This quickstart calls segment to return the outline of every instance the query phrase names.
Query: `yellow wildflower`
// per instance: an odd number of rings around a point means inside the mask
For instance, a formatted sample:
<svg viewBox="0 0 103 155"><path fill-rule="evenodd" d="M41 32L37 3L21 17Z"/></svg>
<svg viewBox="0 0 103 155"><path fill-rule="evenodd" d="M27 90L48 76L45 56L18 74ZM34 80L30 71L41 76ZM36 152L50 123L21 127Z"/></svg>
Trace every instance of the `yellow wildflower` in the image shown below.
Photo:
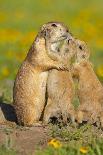
<svg viewBox="0 0 103 155"><path fill-rule="evenodd" d="M5 12L0 12L0 22L4 22L5 21L7 17Z"/></svg>
<svg viewBox="0 0 103 155"><path fill-rule="evenodd" d="M4 42L2 43L6 42L10 42L10 43L20 40L20 39L22 35L20 31L12 29L0 29L0 42Z"/></svg>
<svg viewBox="0 0 103 155"><path fill-rule="evenodd" d="M30 31L32 32L28 32L25 36L24 34L24 37L22 37L20 44L24 46L25 45L29 44L33 42L36 35L36 32L32 31L34 32Z"/></svg>
<svg viewBox="0 0 103 155"><path fill-rule="evenodd" d="M100 76L103 77L103 66L99 66L97 69L97 73L99 77Z"/></svg>
<svg viewBox="0 0 103 155"><path fill-rule="evenodd" d="M88 153L88 148L86 147L81 147L80 150L80 152L84 154Z"/></svg>
<svg viewBox="0 0 103 155"><path fill-rule="evenodd" d="M23 61L26 55L26 52L21 51L23 52L19 53L15 53L15 56L17 60L21 62L22 61Z"/></svg>
<svg viewBox="0 0 103 155"><path fill-rule="evenodd" d="M58 140L57 141L54 137L54 139L50 140L48 143L49 146L53 146L55 148L61 148L62 146L61 142Z"/></svg>
<svg viewBox="0 0 103 155"><path fill-rule="evenodd" d="M102 37L98 37L96 41L96 43L97 47L102 48L103 48L103 38Z"/></svg>
<svg viewBox="0 0 103 155"><path fill-rule="evenodd" d="M19 11L17 11L14 13L15 17L19 19L23 19L25 17L25 13L18 10Z"/></svg>
<svg viewBox="0 0 103 155"><path fill-rule="evenodd" d="M11 59L12 58L14 57L14 53L16 52L9 50L11 51L7 51L6 54L7 58Z"/></svg>
<svg viewBox="0 0 103 155"><path fill-rule="evenodd" d="M7 67L3 67L2 69L2 73L3 77L7 77L9 74L9 69Z"/></svg>

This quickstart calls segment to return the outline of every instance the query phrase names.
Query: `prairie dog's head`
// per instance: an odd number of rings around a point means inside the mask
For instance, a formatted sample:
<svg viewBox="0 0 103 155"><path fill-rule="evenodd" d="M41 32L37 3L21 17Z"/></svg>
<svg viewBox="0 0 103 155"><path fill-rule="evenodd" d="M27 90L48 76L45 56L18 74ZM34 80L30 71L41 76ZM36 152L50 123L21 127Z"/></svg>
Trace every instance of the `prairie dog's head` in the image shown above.
<svg viewBox="0 0 103 155"><path fill-rule="evenodd" d="M78 39L75 39L76 44L77 48L77 55L76 53L77 57L76 55L76 61L79 62L84 61L89 59L90 55L90 51L86 43L85 42Z"/></svg>
<svg viewBox="0 0 103 155"><path fill-rule="evenodd" d="M74 77L78 76L80 71L84 69L85 66L87 66L87 63L89 59L90 55L90 51L86 43L85 42L78 39L75 39L76 47L77 48L76 53L76 59L74 64L73 65L73 73Z"/></svg>
<svg viewBox="0 0 103 155"><path fill-rule="evenodd" d="M49 22L45 24L41 27L40 34L41 36L45 38L45 39L51 41L49 42L54 43L67 38L67 36L72 36L69 34L69 30L68 29L63 23L59 22Z"/></svg>
<svg viewBox="0 0 103 155"><path fill-rule="evenodd" d="M60 53L63 59L68 61L69 64L69 62L72 63L71 61L74 61L75 59L75 56L77 52L77 49L76 44L74 40L70 39L67 38L64 42L60 50ZM73 60L73 59L74 59L74 60Z"/></svg>
<svg viewBox="0 0 103 155"><path fill-rule="evenodd" d="M58 51L59 53L59 47L62 41L66 39L67 38L71 39L72 37L72 36L68 29L63 23L59 22L51 22L44 24L41 28L39 34L38 32L38 37L36 38L44 38L45 40L46 50L54 53L58 53L59 55Z"/></svg>

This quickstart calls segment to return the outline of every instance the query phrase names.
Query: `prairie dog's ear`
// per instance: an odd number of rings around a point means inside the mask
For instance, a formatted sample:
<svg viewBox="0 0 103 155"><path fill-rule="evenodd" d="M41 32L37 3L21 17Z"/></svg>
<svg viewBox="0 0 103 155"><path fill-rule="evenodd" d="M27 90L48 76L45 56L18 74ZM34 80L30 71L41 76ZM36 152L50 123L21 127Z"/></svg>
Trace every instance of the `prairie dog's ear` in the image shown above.
<svg viewBox="0 0 103 155"><path fill-rule="evenodd" d="M86 59L84 60L89 60L90 56L90 50L87 45L86 45L82 55L82 58Z"/></svg>
<svg viewBox="0 0 103 155"><path fill-rule="evenodd" d="M46 33L45 29L43 31L42 29L39 33L39 36L45 38L46 37Z"/></svg>
<svg viewBox="0 0 103 155"><path fill-rule="evenodd" d="M41 28L40 33L39 31L39 36L45 38L45 39L49 37L50 36L50 32L51 32L49 28L46 27L48 26L44 24Z"/></svg>

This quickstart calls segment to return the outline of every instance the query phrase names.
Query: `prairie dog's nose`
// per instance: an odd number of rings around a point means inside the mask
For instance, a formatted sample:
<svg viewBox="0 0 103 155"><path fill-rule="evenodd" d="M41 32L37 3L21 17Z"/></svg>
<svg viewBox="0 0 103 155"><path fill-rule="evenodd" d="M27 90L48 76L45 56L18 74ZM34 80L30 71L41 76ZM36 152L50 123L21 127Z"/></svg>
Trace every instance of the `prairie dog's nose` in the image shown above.
<svg viewBox="0 0 103 155"><path fill-rule="evenodd" d="M68 37L68 33L66 33L61 36L64 37L66 40Z"/></svg>
<svg viewBox="0 0 103 155"><path fill-rule="evenodd" d="M68 40L70 40L74 41L74 37L69 33L67 35Z"/></svg>

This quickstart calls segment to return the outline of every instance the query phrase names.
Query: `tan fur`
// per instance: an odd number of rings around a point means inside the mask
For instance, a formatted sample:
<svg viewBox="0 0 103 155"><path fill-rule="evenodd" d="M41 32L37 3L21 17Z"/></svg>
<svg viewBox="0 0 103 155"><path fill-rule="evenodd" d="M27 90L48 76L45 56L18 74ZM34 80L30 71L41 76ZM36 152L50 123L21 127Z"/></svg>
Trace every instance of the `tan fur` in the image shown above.
<svg viewBox="0 0 103 155"><path fill-rule="evenodd" d="M80 123L82 123L82 121L89 121L90 123L94 123L99 121L99 118L100 120L102 116L101 114L103 111L103 106L102 108L103 100L103 87L99 80L98 79L93 69L93 67L89 60L88 61L89 55L89 51L86 44L83 42L79 41L78 44L79 44L77 54L77 61L74 66L74 71L75 69L76 74L78 77L78 95L80 102L80 106L78 108L77 121ZM80 45L82 48L81 50L79 47ZM103 124L103 120L101 120L102 125Z"/></svg>
<svg viewBox="0 0 103 155"><path fill-rule="evenodd" d="M59 71L55 69L54 69L49 72L49 73L47 85L47 91L48 99L46 107L44 113L44 123L48 123L51 116L52 117L58 117L62 116L63 120L63 123L67 124L67 119L72 113L73 115L73 107L72 102L71 104L74 94L74 86L72 78L70 71ZM70 64L71 58L73 58L73 57L75 53L75 48L76 50L75 43L71 40L66 40L63 45L60 52L60 56L62 57L65 62L65 63Z"/></svg>
<svg viewBox="0 0 103 155"><path fill-rule="evenodd" d="M39 121L42 112L45 104L46 80L47 81L48 74L48 70L56 68L57 69L63 69L67 67L60 62L61 61L56 61L52 59L52 53L56 51L54 51L50 52L50 48L48 53L48 43L50 47L55 43L55 46L57 46L55 42L56 42L60 39L64 39L67 35L67 28L60 23L48 23L44 25L43 25L39 33L31 47L26 58L22 64L17 74L16 79L14 84L13 95L14 102L14 106L19 124L22 125L29 126L34 124L34 123ZM54 58L56 58L55 53L53 57ZM56 26L54 25L52 24L56 24Z"/></svg>

